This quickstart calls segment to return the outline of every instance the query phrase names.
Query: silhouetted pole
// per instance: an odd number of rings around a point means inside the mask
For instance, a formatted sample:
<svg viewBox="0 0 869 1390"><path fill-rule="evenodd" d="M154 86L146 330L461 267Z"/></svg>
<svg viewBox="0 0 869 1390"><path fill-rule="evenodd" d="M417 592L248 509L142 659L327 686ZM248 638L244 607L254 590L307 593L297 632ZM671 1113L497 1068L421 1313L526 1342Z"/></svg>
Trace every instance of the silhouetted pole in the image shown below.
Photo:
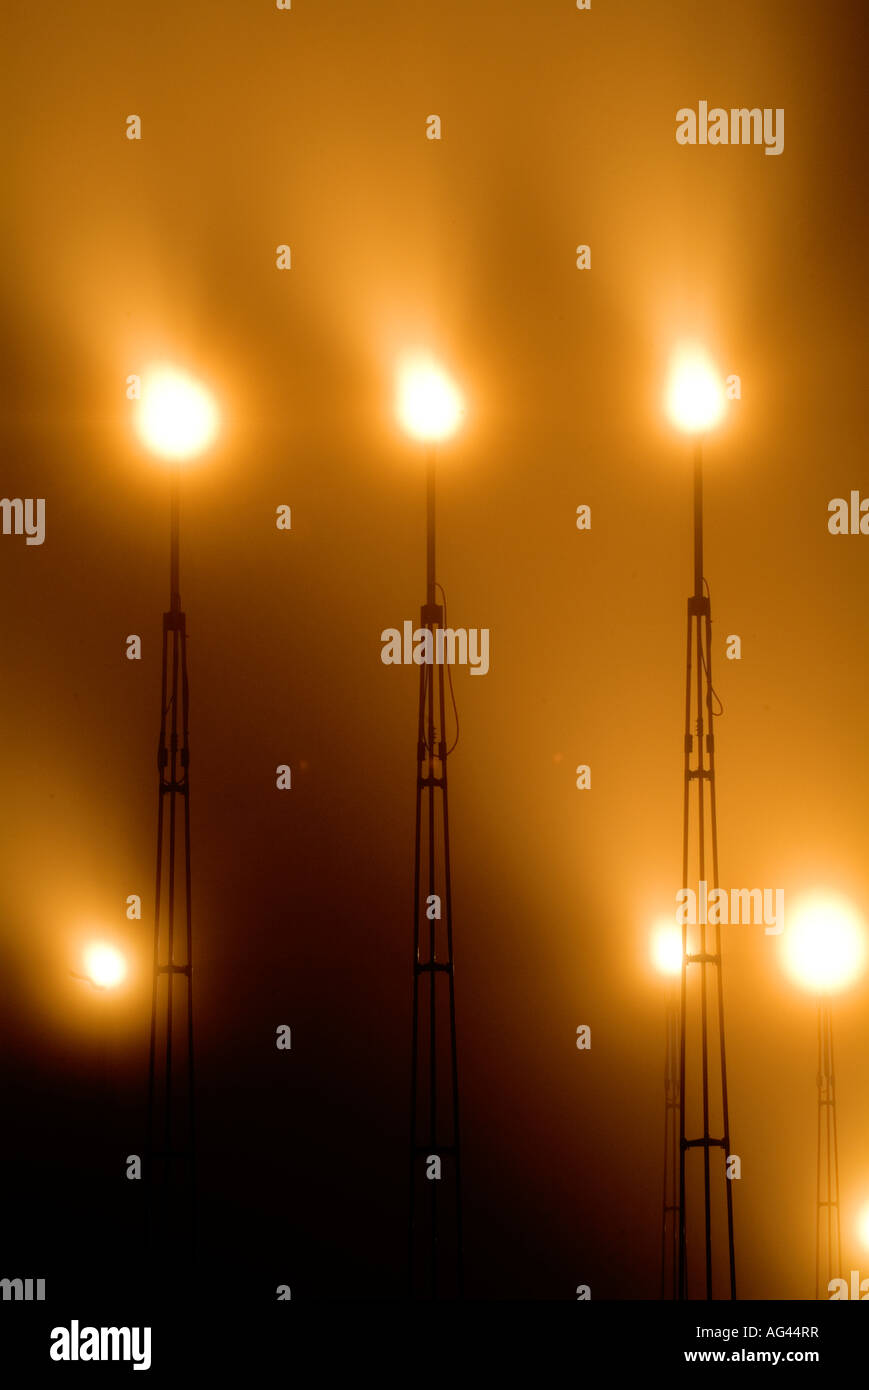
<svg viewBox="0 0 869 1390"><path fill-rule="evenodd" d="M436 608L435 579L436 510L436 450L434 446L427 448L426 469L427 520L426 525L426 604L431 611Z"/></svg>
<svg viewBox="0 0 869 1390"><path fill-rule="evenodd" d="M702 445L699 439L694 443L693 466L693 507L694 529L694 598L702 598L704 593L703 578L703 490Z"/></svg>
<svg viewBox="0 0 869 1390"><path fill-rule="evenodd" d="M177 467L172 469L170 500L170 606L163 616L160 734L158 745L158 800L152 997L149 1063L146 1169L149 1236L153 1253L170 1251L173 1264L193 1256L195 1249L195 1130L189 774L188 688L186 626L180 595L180 481ZM176 980L183 993L180 1002L176 995Z"/></svg>
<svg viewBox="0 0 869 1390"><path fill-rule="evenodd" d="M436 659L436 633L444 624L444 608L436 602L435 538L436 534L436 450L429 445L426 462L427 519L426 524L426 601L421 611L421 627L430 631L434 665L421 664L419 685L415 843L413 989L408 1290L410 1298L463 1298L463 1260L459 1108L447 775L444 668ZM433 1176L434 1159L443 1168L452 1159L453 1198L450 1210L444 1211L445 1197L439 1199L439 1189L447 1174ZM442 1058L442 993L437 980L447 981L449 1058ZM429 1186L427 1212L420 1198L427 1182ZM428 976L428 989L420 991L420 980Z"/></svg>
<svg viewBox="0 0 869 1390"><path fill-rule="evenodd" d="M661 1270L661 1298L676 1300L678 1292L679 1204L679 1117L680 1105L679 1082L679 1009L675 988L668 991L665 1015L665 1084L664 1169L662 1215Z"/></svg>
<svg viewBox="0 0 869 1390"><path fill-rule="evenodd" d="M817 1194L816 1229L816 1300L828 1296L829 1282L834 1278L844 1277L842 1270L836 1098L833 1050L832 1007L829 1000L823 999L818 1002L818 1059ZM822 1236L826 1226L826 1241ZM821 1276L825 1264L825 1277ZM826 1258L822 1258L822 1247Z"/></svg>
<svg viewBox="0 0 869 1390"><path fill-rule="evenodd" d="M703 1154L705 1297L713 1298L712 1200L711 1149L722 1149L721 1179L724 1183L728 1240L729 1296L735 1300L735 1260L731 1182L726 1171L730 1142L726 1068L720 925L711 926L712 950L708 949L707 922L699 922L699 953L688 954L688 926L683 921L680 1007L679 1083L680 1099L679 1209L679 1299L688 1298L687 1263L687 1185L686 1160L689 1149L700 1148ZM684 750L683 889L688 889L691 836L691 784L696 782L698 879L717 889L719 884L711 658L711 607L703 576L703 482L701 442L698 436L694 444L693 493L694 535L694 591L688 602L688 615ZM700 967L700 1051L699 1064L702 1098L702 1136L686 1137L686 1110L691 1093L686 1087L687 977L689 966ZM708 973L711 969L717 1004L722 1137L713 1137L711 1130ZM709 818L709 848L711 852L711 880L707 880L707 803Z"/></svg>

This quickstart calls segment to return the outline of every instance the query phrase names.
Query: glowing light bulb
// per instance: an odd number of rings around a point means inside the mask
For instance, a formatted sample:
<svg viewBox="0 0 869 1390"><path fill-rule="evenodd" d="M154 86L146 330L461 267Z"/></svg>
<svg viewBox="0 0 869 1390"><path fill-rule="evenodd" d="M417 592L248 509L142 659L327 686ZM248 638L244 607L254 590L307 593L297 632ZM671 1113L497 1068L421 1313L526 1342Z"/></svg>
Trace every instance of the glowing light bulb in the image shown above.
<svg viewBox="0 0 869 1390"><path fill-rule="evenodd" d="M85 949L84 960L86 975L93 985L99 988L108 989L115 987L125 978L127 971L125 959L117 949L104 943L93 943Z"/></svg>
<svg viewBox="0 0 869 1390"><path fill-rule="evenodd" d="M162 457L180 460L202 452L214 441L219 427L219 413L214 399L204 387L184 373L168 367L152 368L143 375L142 392L136 419L138 433L148 448Z"/></svg>
<svg viewBox="0 0 869 1390"><path fill-rule="evenodd" d="M866 942L863 924L856 910L845 900L829 894L816 894L800 900L795 908L787 912L782 942L783 961L786 971L795 982L822 997L839 991L856 979L865 967Z"/></svg>
<svg viewBox="0 0 869 1390"><path fill-rule="evenodd" d="M651 939L651 956L654 967L661 975L672 976L680 974L682 966L682 929L671 922L660 922L653 929Z"/></svg>
<svg viewBox="0 0 869 1390"><path fill-rule="evenodd" d="M415 438L431 442L445 439L457 429L464 407L462 397L454 383L436 364L417 360L404 366L399 373L397 407L398 418L404 429Z"/></svg>
<svg viewBox="0 0 869 1390"><path fill-rule="evenodd" d="M672 366L667 395L667 411L673 423L682 431L696 435L708 431L720 422L725 410L725 394L721 380L707 360L699 351L683 349L678 352Z"/></svg>

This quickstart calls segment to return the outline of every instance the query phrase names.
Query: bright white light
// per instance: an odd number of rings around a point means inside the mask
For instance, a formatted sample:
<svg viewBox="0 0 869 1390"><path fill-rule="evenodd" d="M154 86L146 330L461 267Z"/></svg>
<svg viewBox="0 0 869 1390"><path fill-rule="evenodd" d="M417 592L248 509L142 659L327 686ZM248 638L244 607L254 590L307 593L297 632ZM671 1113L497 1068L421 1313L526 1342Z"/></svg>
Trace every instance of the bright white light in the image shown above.
<svg viewBox="0 0 869 1390"><path fill-rule="evenodd" d="M219 428L219 415L215 401L206 389L187 375L169 367L152 368L143 375L142 392L136 419L138 433L148 448L161 456L174 459L188 458L203 451L213 442Z"/></svg>
<svg viewBox="0 0 869 1390"><path fill-rule="evenodd" d="M115 947L102 943L94 943L86 948L84 955L86 977L97 987L108 989L115 987L125 978L127 972L125 959Z"/></svg>
<svg viewBox="0 0 869 1390"><path fill-rule="evenodd" d="M432 442L445 439L455 431L463 411L463 400L456 386L436 364L418 360L405 366L399 371L397 406L398 417L404 429L417 439Z"/></svg>
<svg viewBox="0 0 869 1390"><path fill-rule="evenodd" d="M787 911L782 942L783 960L786 971L796 983L820 996L826 996L841 990L857 978L865 966L866 941L863 923L854 908L843 899L827 894L818 894L800 900L794 909Z"/></svg>
<svg viewBox="0 0 869 1390"><path fill-rule="evenodd" d="M667 411L672 421L680 430L694 435L704 433L718 424L723 416L725 407L725 395L721 379L707 360L699 351L684 349L677 353L672 365L667 395Z"/></svg>
<svg viewBox="0 0 869 1390"><path fill-rule="evenodd" d="M682 966L682 929L671 922L661 922L653 928L651 939L651 956L654 967L661 974L667 976L680 975Z"/></svg>

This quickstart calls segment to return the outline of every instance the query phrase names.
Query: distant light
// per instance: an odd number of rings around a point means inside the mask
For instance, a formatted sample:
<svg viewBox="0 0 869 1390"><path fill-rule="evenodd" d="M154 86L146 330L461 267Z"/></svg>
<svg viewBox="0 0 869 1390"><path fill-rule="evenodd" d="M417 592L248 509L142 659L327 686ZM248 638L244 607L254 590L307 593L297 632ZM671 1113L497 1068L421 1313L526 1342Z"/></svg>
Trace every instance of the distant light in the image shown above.
<svg viewBox="0 0 869 1390"><path fill-rule="evenodd" d="M667 395L667 410L671 420L680 430L694 435L706 432L718 424L723 416L726 402L722 381L704 355L698 351L683 349L676 356L672 365Z"/></svg>
<svg viewBox="0 0 869 1390"><path fill-rule="evenodd" d="M219 428L219 413L214 399L202 385L180 371L164 367L151 369L143 375L142 392L136 419L138 433L148 448L161 456L174 459L188 458L203 451L213 442Z"/></svg>
<svg viewBox="0 0 869 1390"><path fill-rule="evenodd" d="M680 974L682 967L682 929L668 922L656 925L653 929L651 940L651 956L654 967L661 975L672 976Z"/></svg>
<svg viewBox="0 0 869 1390"><path fill-rule="evenodd" d="M436 364L420 361L405 365L399 372L397 410L399 420L405 430L417 439L433 442L444 439L456 431L463 411L463 400L455 384Z"/></svg>
<svg viewBox="0 0 869 1390"><path fill-rule="evenodd" d="M864 926L856 910L845 900L835 896L818 894L802 899L793 910L787 911L782 942L783 960L786 971L796 983L820 996L825 996L839 991L856 979L865 967L866 943Z"/></svg>
<svg viewBox="0 0 869 1390"><path fill-rule="evenodd" d="M127 972L125 959L115 947L102 943L94 943L85 950L84 957L86 977L98 988L110 989L118 985L125 977Z"/></svg>

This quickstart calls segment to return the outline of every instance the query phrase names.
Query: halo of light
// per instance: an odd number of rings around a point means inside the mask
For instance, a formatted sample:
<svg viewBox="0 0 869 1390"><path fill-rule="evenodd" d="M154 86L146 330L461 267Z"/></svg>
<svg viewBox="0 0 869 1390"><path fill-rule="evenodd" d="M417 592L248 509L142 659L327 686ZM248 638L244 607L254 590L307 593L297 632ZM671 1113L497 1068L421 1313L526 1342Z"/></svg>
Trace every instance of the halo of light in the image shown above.
<svg viewBox="0 0 869 1390"><path fill-rule="evenodd" d="M666 400L667 412L673 424L682 431L694 435L705 433L719 423L724 413L726 400L722 380L701 350L683 348L675 356L671 367Z"/></svg>
<svg viewBox="0 0 869 1390"><path fill-rule="evenodd" d="M653 928L651 936L650 951L653 966L659 974L672 977L680 974L682 967L682 929L670 921L657 923Z"/></svg>
<svg viewBox="0 0 869 1390"><path fill-rule="evenodd" d="M783 964L793 982L821 997L840 991L857 979L865 966L866 956L866 937L863 922L852 905L840 897L828 894L814 894L799 900L794 910L787 911L782 941Z"/></svg>
<svg viewBox="0 0 869 1390"><path fill-rule="evenodd" d="M114 947L105 943L95 942L86 948L84 954L85 973L92 984L99 988L108 989L116 987L125 978L127 971L126 961L121 953Z"/></svg>
<svg viewBox="0 0 869 1390"><path fill-rule="evenodd" d="M203 451L214 441L219 427L219 413L215 400L205 387L184 373L172 367L155 367L145 372L142 381L142 392L136 417L136 425L140 438L151 451L163 457L178 460L188 458Z"/></svg>
<svg viewBox="0 0 869 1390"><path fill-rule="evenodd" d="M857 1221L857 1232L860 1243L865 1249L869 1250L869 1203L867 1203L859 1210Z"/></svg>
<svg viewBox="0 0 869 1390"><path fill-rule="evenodd" d="M413 437L423 441L433 442L447 438L457 429L464 407L462 396L454 383L442 369L433 362L417 359L402 366L399 371L396 409L400 424Z"/></svg>

